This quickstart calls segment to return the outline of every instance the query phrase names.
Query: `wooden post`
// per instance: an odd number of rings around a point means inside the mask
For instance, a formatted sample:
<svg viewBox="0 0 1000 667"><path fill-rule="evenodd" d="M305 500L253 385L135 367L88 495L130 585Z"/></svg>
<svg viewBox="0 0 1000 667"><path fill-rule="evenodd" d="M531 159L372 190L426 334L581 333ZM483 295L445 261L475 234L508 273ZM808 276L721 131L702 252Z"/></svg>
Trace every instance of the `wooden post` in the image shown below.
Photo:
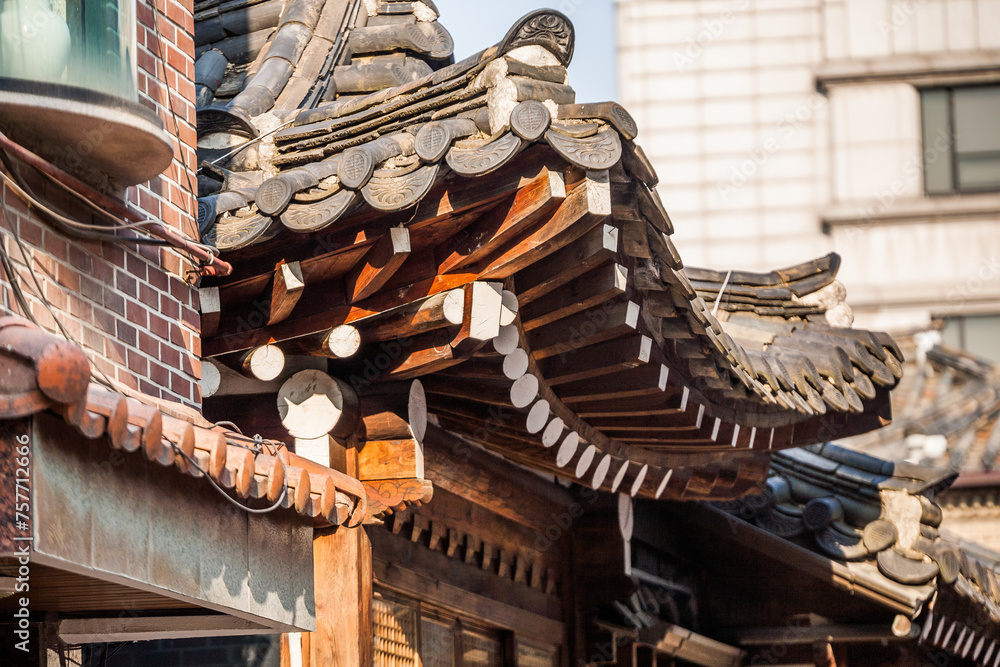
<svg viewBox="0 0 1000 667"><path fill-rule="evenodd" d="M291 654L301 653L302 667L324 667L334 665L346 665L367 667L372 664L372 633L371 620L372 586L371 545L364 529L327 528L316 531L313 542L316 615L316 632L299 635L285 635L282 641L282 666L291 666ZM301 651L295 651L288 645L298 640L301 644Z"/></svg>
<svg viewBox="0 0 1000 667"><path fill-rule="evenodd" d="M316 632L282 636L282 667L291 667L290 654L297 651L301 656L301 667L326 667L334 665L369 667L373 664L372 605L372 588L373 578L371 544L366 532L361 528L333 527L315 530L313 542L314 581ZM354 450L346 450L345 472L357 477L358 463ZM302 649L290 652L290 644L299 641Z"/></svg>

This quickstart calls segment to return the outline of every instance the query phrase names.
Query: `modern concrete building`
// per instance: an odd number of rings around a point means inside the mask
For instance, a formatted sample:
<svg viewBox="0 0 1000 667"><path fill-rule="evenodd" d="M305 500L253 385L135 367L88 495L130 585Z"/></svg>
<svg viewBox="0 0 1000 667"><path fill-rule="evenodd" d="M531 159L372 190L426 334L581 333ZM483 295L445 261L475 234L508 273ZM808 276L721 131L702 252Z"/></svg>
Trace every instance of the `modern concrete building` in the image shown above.
<svg viewBox="0 0 1000 667"><path fill-rule="evenodd" d="M677 244L690 264L761 269L787 265L834 249L845 258L840 274L861 326L898 330L923 328L943 319L945 342L1000 360L1000 109L1000 0L726 0L617 0L620 100L635 116L644 134L638 138L661 176L660 191L675 221Z"/></svg>

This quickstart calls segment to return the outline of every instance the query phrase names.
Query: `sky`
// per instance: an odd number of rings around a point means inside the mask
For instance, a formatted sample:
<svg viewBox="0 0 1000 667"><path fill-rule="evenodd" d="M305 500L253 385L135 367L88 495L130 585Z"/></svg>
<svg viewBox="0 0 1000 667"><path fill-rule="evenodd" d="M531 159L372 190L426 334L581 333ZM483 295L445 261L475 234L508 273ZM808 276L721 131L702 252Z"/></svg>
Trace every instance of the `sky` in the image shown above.
<svg viewBox="0 0 1000 667"><path fill-rule="evenodd" d="M434 0L440 12L440 21L454 37L456 61L499 42L514 23L522 16L536 9L548 7L558 9L569 16L576 29L575 53L569 69L569 83L577 93L577 103L617 100L614 0Z"/></svg>

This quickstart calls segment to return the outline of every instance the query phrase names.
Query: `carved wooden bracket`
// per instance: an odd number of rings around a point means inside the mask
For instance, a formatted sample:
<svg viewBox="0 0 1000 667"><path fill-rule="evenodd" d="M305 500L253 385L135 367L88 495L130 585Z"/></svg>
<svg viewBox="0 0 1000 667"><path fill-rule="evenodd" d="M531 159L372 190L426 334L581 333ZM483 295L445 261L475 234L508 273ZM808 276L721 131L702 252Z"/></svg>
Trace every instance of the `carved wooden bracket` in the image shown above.
<svg viewBox="0 0 1000 667"><path fill-rule="evenodd" d="M378 480L372 480L363 482L368 495L368 506L365 524L381 523L381 519L393 513L415 505L421 505L430 501L433 495L433 485L429 480L410 478L412 479Z"/></svg>

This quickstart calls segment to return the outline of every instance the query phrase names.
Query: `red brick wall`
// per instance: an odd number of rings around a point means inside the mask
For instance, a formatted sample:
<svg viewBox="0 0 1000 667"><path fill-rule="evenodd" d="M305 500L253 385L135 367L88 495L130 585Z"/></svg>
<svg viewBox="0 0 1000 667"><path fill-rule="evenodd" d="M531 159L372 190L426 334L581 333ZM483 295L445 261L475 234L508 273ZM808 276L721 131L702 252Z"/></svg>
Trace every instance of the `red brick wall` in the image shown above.
<svg viewBox="0 0 1000 667"><path fill-rule="evenodd" d="M197 290L185 281L191 266L181 253L167 248L88 242L64 236L32 214L14 192L4 186L0 195L7 216L0 221L6 230L18 235L28 249L27 258L9 233L3 233L4 247L15 263L33 315L47 330L58 332L54 318L36 294L35 277L60 322L73 340L84 348L94 365L112 380L155 397L200 406L200 347ZM155 21L152 1L137 0L137 28L138 102L155 111L175 141L174 161L166 171L147 183L127 189L126 198L154 218L196 238L196 137L192 0L157 0ZM52 185L39 181L38 195L81 222L100 223L89 210ZM4 309L22 315L14 298L7 276L2 276Z"/></svg>

